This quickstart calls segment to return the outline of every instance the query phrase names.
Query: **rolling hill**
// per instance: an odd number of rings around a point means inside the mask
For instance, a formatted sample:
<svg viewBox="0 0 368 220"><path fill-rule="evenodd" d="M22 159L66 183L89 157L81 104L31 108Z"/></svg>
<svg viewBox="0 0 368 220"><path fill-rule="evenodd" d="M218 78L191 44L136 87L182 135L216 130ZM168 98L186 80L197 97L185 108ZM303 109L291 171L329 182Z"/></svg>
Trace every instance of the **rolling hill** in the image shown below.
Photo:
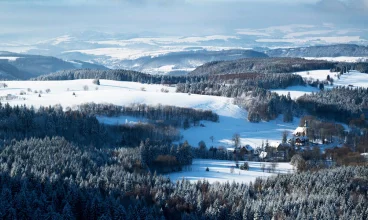
<svg viewBox="0 0 368 220"><path fill-rule="evenodd" d="M70 61L64 61L64 60L49 56L31 55L22 54L7 52L0 52L0 79L5 80L23 80L45 74L62 70L66 70L83 68L96 69L108 69L101 65L89 63L81 61L76 60Z"/></svg>
<svg viewBox="0 0 368 220"><path fill-rule="evenodd" d="M320 69L331 69L336 63L326 61L316 60L308 60L300 58L253 58L249 59L242 59L230 61L220 61L210 62L203 65L197 68L189 74L193 76L217 74L227 74L250 73L287 73L299 71L315 70Z"/></svg>
<svg viewBox="0 0 368 220"><path fill-rule="evenodd" d="M152 74L170 74L172 75L185 74L193 70L197 67L205 63L220 60L234 60L244 58L264 58L268 57L265 53L258 52L251 50L233 49L231 50L212 51L206 50L191 50L179 52L174 52L157 56L146 56L131 60L123 60L118 64L119 68L128 69L139 71Z"/></svg>
<svg viewBox="0 0 368 220"><path fill-rule="evenodd" d="M368 57L368 46L363 46L351 44L339 44L337 45L313 46L308 47L290 48L282 48L270 50L265 51L266 54L271 57L339 57L343 56L350 57Z"/></svg>

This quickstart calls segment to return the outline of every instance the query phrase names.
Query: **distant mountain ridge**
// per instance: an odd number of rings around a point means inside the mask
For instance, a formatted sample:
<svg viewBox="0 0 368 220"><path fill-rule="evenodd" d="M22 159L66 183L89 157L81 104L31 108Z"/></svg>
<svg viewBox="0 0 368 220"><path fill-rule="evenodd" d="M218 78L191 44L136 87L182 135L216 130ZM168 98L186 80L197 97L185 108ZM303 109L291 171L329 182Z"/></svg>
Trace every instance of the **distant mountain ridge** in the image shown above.
<svg viewBox="0 0 368 220"><path fill-rule="evenodd" d="M108 68L104 67L104 66L76 60L72 61L64 61L64 60L49 56L32 55L26 54L21 54L2 51L4 52L0 52L0 80L24 80L41 75L62 70L66 70L83 68L98 69L103 69L107 70Z"/></svg>
<svg viewBox="0 0 368 220"><path fill-rule="evenodd" d="M122 60L119 64L119 68L128 69L153 74L170 74L174 75L181 74L185 74L193 70L197 67L201 65L212 61L223 60L234 60L244 58L264 58L268 57L266 54L252 50L236 49L232 49L228 50L213 51L207 50L193 50L178 52L173 52L157 56L147 56L132 60Z"/></svg>
<svg viewBox="0 0 368 220"><path fill-rule="evenodd" d="M271 57L337 57L341 56L358 57L368 57L368 46L363 46L351 44L338 44L336 45L314 46L307 47L291 48L283 48L268 50L264 51L264 53Z"/></svg>

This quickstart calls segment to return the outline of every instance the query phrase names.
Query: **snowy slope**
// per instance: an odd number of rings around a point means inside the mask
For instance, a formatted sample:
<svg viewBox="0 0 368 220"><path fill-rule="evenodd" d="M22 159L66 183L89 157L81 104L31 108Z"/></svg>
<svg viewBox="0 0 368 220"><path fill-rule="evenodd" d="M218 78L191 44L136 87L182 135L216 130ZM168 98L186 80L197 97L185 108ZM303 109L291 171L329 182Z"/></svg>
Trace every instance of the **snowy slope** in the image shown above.
<svg viewBox="0 0 368 220"><path fill-rule="evenodd" d="M305 59L312 60L324 60L334 62L366 62L368 61L368 57L354 57L344 56L340 56L338 57L304 57Z"/></svg>
<svg viewBox="0 0 368 220"><path fill-rule="evenodd" d="M304 95L305 94L309 94L313 92L318 92L319 90L319 89L314 87L308 86L292 86L285 89L280 89L270 90L271 92L275 92L279 94L279 95L283 95L287 96L289 92L292 99L296 99L299 97Z"/></svg>
<svg viewBox="0 0 368 220"><path fill-rule="evenodd" d="M263 172L261 168L261 164L264 164L266 168L270 166L270 163L248 162L250 169L247 171L236 168L234 161L211 160L199 159L194 159L192 164L189 169L191 171L186 171L171 173L167 176L174 182L180 180L184 178L192 182L205 179L210 183L218 182L223 183L227 182L232 183L233 181L237 183L245 183L254 182L257 177L267 177L275 175L279 173L285 174L293 172L293 167L288 163L278 163L275 173ZM230 171L231 167L234 167L234 172L232 174ZM208 166L209 172L205 171ZM243 161L239 163L240 165L244 163Z"/></svg>
<svg viewBox="0 0 368 220"><path fill-rule="evenodd" d="M313 71L306 71L293 73L299 75L303 77L303 78L324 81L326 80L328 75L334 80L333 86L325 86L325 88L331 88L334 86L347 86L351 85L354 87L361 87L368 88L368 73L363 73L356 71L351 71L340 76L338 80L337 73L326 70L315 70ZM313 92L318 92L319 90L318 88L307 86L293 86L285 89L281 89L269 90L277 93L280 95L287 95L290 91L291 98L296 99L301 96L305 94L309 94Z"/></svg>
<svg viewBox="0 0 368 220"><path fill-rule="evenodd" d="M368 86L368 75L367 73L363 73L356 71L351 71L340 76L340 79L337 78L337 73L333 72L333 73L328 70L317 70L313 71L309 71L301 72L294 73L303 77L304 78L311 78L321 80L326 80L328 75L330 75L330 77L334 79L334 86L345 86L352 85L355 87L363 87L367 88Z"/></svg>
<svg viewBox="0 0 368 220"><path fill-rule="evenodd" d="M237 132L240 136L242 146L248 144L254 147L260 147L263 141L269 140L269 142L276 141L280 141L282 137L282 133L287 130L290 134L298 125L299 119L295 118L293 123L284 123L281 116L276 119L269 122L251 123L244 117L239 118L220 115L220 123L216 123L204 121L203 123L206 127L193 127L187 130L181 130L181 134L184 136L183 140L188 140L188 142L194 146L197 146L199 142L203 140L208 147L213 146L233 147L232 136ZM209 137L214 136L214 143L212 143Z"/></svg>
<svg viewBox="0 0 368 220"><path fill-rule="evenodd" d="M20 99L7 101L12 105L19 105L24 104L37 107L60 104L65 107L72 107L86 102L105 103L111 103L117 105L128 105L134 103L144 103L150 105L172 105L180 107L188 107L207 110L212 110L220 115L220 123L215 123L206 121L202 122L206 127L193 127L187 130L182 130L183 140L187 140L192 146L197 146L198 142L202 140L206 142L207 146L211 146L210 136L215 136L214 146L220 146L232 147L232 143L231 139L234 133L239 133L241 136L242 144L249 144L252 146L260 146L263 140L275 141L279 141L284 130L292 131L297 125L300 120L296 119L294 124L287 124L283 123L280 117L276 120L270 122L250 123L246 120L247 116L246 111L233 104L231 98L178 93L175 93L175 87L167 87L160 85L152 85L129 82L122 82L107 80L100 80L101 84L100 86L93 85L92 80L74 80L72 81L7 81L8 87L0 89L0 95L3 99L7 94L17 95ZM127 121L136 121L138 120L125 117L106 119L99 120L108 123L124 123ZM169 93L162 93L160 89L164 87L169 90ZM84 91L83 87L85 85L89 86L89 91ZM38 97L39 93L34 93L35 90L44 92ZM45 93L45 89L51 89L50 93ZM21 91L28 93L20 96ZM33 92L28 92L28 87ZM72 96L74 92L77 96Z"/></svg>

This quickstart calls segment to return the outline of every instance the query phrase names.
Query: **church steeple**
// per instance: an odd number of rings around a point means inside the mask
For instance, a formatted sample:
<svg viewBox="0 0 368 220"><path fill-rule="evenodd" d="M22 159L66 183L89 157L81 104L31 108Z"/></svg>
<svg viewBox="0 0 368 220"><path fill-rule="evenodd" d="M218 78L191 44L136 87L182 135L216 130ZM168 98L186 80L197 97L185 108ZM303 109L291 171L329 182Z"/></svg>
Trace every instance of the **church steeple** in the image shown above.
<svg viewBox="0 0 368 220"><path fill-rule="evenodd" d="M308 125L307 119L306 121L305 119L304 128L304 132L306 137L307 137Z"/></svg>

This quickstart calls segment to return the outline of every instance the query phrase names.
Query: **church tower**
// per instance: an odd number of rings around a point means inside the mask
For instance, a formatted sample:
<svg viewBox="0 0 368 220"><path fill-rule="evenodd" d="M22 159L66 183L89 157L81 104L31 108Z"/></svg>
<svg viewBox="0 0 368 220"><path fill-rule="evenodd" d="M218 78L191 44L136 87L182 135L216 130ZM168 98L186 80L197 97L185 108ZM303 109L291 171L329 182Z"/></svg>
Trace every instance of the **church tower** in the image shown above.
<svg viewBox="0 0 368 220"><path fill-rule="evenodd" d="M308 136L307 131L308 133L308 124L307 120L305 120L304 127L304 133L306 137Z"/></svg>

